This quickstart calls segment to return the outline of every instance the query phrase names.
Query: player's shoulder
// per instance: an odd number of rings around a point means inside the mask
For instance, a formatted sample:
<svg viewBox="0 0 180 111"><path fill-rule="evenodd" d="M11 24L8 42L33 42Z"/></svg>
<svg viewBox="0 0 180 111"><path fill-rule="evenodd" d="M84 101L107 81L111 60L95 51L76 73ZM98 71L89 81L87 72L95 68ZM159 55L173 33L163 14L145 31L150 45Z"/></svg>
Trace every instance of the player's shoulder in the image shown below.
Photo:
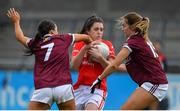
<svg viewBox="0 0 180 111"><path fill-rule="evenodd" d="M75 45L84 45L86 44L82 41L80 42L75 42Z"/></svg>
<svg viewBox="0 0 180 111"><path fill-rule="evenodd" d="M68 35L68 37L73 35L68 33L66 34L53 34L52 37L55 38L60 38L67 37Z"/></svg>
<svg viewBox="0 0 180 111"><path fill-rule="evenodd" d="M132 40L136 41L140 40L144 40L143 36L138 34L136 35L134 35L128 38L128 41L134 41Z"/></svg>
<svg viewBox="0 0 180 111"><path fill-rule="evenodd" d="M60 41L58 40L66 42L72 40L73 38L74 37L70 34L56 34L52 35L52 40L55 41Z"/></svg>
<svg viewBox="0 0 180 111"><path fill-rule="evenodd" d="M144 41L146 40L142 37L144 36L138 35L134 35L130 37L125 41L128 43L142 43L140 42Z"/></svg>
<svg viewBox="0 0 180 111"><path fill-rule="evenodd" d="M82 47L86 44L83 42L76 42L75 44L74 42L74 47Z"/></svg>

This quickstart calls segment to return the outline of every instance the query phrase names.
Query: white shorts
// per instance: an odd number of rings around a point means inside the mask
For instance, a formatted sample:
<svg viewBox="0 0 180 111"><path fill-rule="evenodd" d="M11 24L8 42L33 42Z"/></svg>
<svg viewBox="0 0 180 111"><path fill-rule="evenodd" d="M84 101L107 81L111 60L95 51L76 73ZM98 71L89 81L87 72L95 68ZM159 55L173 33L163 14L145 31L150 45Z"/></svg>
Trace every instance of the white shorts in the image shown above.
<svg viewBox="0 0 180 111"><path fill-rule="evenodd" d="M74 93L75 95L75 99L77 110L84 110L84 109L88 103L92 103L96 105L99 109L103 109L106 97L107 97L107 93L104 91L99 89L95 89L95 90L94 94L91 93L90 86L86 86L82 85L77 89L76 89Z"/></svg>
<svg viewBox="0 0 180 111"><path fill-rule="evenodd" d="M68 85L64 85L51 88L44 88L38 89L34 91L32 96L31 101L42 102L42 103L49 104L50 107L53 103L54 102L58 103L56 104L62 103L68 101L72 99L74 99L73 89L71 84L66 84Z"/></svg>
<svg viewBox="0 0 180 111"><path fill-rule="evenodd" d="M143 88L153 95L160 101L166 96L168 88L168 84L161 84L153 85L153 84L149 82L146 82L142 84L141 87Z"/></svg>

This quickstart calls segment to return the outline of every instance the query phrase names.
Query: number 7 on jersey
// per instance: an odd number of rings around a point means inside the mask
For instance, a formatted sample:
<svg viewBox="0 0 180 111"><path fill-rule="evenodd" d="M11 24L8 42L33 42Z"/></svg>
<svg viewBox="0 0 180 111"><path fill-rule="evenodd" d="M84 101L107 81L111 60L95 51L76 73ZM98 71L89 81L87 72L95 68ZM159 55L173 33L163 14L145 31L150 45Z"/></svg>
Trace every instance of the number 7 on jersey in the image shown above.
<svg viewBox="0 0 180 111"><path fill-rule="evenodd" d="M48 61L49 57L54 46L54 43L50 43L48 44L47 44L43 46L41 46L41 49L47 48L47 51L45 55L44 61Z"/></svg>

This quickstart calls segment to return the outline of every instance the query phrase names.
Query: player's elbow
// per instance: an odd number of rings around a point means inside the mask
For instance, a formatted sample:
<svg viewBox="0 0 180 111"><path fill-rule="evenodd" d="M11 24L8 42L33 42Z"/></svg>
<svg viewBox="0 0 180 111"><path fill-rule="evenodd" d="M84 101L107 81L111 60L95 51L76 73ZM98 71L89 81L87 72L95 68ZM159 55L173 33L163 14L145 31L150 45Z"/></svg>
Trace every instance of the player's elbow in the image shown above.
<svg viewBox="0 0 180 111"><path fill-rule="evenodd" d="M21 34L16 33L16 38L19 42L22 37Z"/></svg>
<svg viewBox="0 0 180 111"><path fill-rule="evenodd" d="M24 35L20 33L16 33L15 36L16 34L16 39L21 42L24 37Z"/></svg>

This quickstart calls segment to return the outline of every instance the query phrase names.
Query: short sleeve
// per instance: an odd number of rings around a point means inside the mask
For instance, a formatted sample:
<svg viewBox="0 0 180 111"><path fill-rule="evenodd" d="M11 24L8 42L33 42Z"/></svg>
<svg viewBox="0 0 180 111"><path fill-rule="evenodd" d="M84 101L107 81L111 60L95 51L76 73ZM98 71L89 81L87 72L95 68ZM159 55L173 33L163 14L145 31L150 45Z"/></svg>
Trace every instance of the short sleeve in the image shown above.
<svg viewBox="0 0 180 111"><path fill-rule="evenodd" d="M115 56L115 51L114 47L111 42L108 42L109 50L109 54L108 58L113 58L114 60Z"/></svg>
<svg viewBox="0 0 180 111"><path fill-rule="evenodd" d="M73 45L75 40L74 34L70 33L68 33L72 38L71 45Z"/></svg>
<svg viewBox="0 0 180 111"><path fill-rule="evenodd" d="M81 42L77 42L79 43L75 43L73 46L72 56L75 56L80 52L81 48L85 45Z"/></svg>
<svg viewBox="0 0 180 111"><path fill-rule="evenodd" d="M74 42L74 34L73 34L67 33L69 34L64 34L63 39L65 39L66 44L69 46L73 44Z"/></svg>
<svg viewBox="0 0 180 111"><path fill-rule="evenodd" d="M131 53L132 51L132 50L130 46L129 47L128 43L124 43L123 46L125 48L127 48Z"/></svg>
<svg viewBox="0 0 180 111"><path fill-rule="evenodd" d="M27 47L31 49L33 41L33 39L28 39L26 42Z"/></svg>

